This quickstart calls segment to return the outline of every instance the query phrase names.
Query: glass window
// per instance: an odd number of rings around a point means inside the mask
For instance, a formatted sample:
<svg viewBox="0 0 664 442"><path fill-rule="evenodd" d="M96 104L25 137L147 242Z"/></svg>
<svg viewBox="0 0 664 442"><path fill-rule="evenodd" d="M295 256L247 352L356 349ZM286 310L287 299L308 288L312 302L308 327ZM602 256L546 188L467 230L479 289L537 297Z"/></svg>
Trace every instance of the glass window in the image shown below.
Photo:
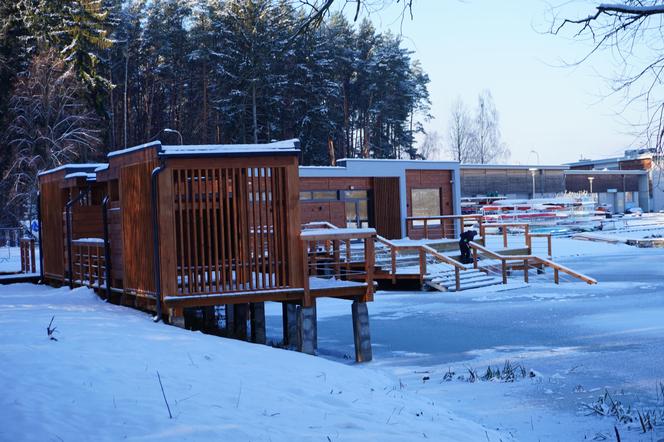
<svg viewBox="0 0 664 442"><path fill-rule="evenodd" d="M365 199L365 201L368 197L367 192L366 190L354 190L352 191L344 191L344 198L347 199Z"/></svg>
<svg viewBox="0 0 664 442"><path fill-rule="evenodd" d="M337 200L337 192L335 191L314 191L313 194L313 199L318 200Z"/></svg>
<svg viewBox="0 0 664 442"><path fill-rule="evenodd" d="M312 198L312 192L306 191L302 191L304 192L300 192L300 200L311 200Z"/></svg>
<svg viewBox="0 0 664 442"><path fill-rule="evenodd" d="M420 217L441 216L440 188L430 188L428 189L411 189L412 217ZM416 221L414 225L422 225L424 221ZM438 221L432 221L427 223L430 225L438 224Z"/></svg>

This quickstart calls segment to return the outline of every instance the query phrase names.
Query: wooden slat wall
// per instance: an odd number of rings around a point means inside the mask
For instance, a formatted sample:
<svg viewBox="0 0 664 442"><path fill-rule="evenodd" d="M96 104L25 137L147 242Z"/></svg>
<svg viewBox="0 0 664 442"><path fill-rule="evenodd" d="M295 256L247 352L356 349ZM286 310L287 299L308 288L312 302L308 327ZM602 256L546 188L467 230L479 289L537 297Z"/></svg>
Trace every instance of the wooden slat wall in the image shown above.
<svg viewBox="0 0 664 442"><path fill-rule="evenodd" d="M120 168L120 192L122 227L122 245L124 265L123 279L125 289L139 293L154 293L155 289L154 278L154 270L151 201L151 173L156 165L156 160L145 163L127 166Z"/></svg>
<svg viewBox="0 0 664 442"><path fill-rule="evenodd" d="M276 161L265 158L257 161L208 161L205 165L195 160L174 160L165 172L171 181L172 221L163 221L161 232L171 223L175 275L165 284L172 284L177 294L222 293L294 287L291 269L294 248L299 239L299 216L293 219L292 210L298 211L298 186L293 187L293 171L297 181L297 163L296 158ZM168 198L160 198L160 211L168 211ZM293 241L292 222L298 228ZM168 184L160 184L160 196ZM164 249L161 256L166 258L169 252Z"/></svg>
<svg viewBox="0 0 664 442"><path fill-rule="evenodd" d="M399 177L377 177L373 179L373 196L374 218L374 224L378 234L389 239L399 239L403 237L401 230L400 194Z"/></svg>
<svg viewBox="0 0 664 442"><path fill-rule="evenodd" d="M44 272L47 277L60 280L64 279L64 236L63 213L65 202L65 191L60 188L60 181L64 175L63 173L54 173L40 177L42 232L42 247Z"/></svg>

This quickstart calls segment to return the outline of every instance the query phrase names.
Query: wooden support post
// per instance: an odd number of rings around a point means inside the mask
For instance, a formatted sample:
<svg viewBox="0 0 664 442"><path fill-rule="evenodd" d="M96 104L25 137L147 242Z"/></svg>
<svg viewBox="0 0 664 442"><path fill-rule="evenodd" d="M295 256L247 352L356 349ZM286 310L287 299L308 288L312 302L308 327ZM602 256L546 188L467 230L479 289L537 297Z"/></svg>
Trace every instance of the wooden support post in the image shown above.
<svg viewBox="0 0 664 442"><path fill-rule="evenodd" d="M335 277L339 277L341 273L340 252L340 241L338 240L334 240L332 241L333 253L334 267Z"/></svg>
<svg viewBox="0 0 664 442"><path fill-rule="evenodd" d="M506 227L502 227L503 244L504 248L507 248L508 246L507 229Z"/></svg>
<svg viewBox="0 0 664 442"><path fill-rule="evenodd" d="M552 258L552 237L549 233L549 235L547 235L548 254L548 258Z"/></svg>
<svg viewBox="0 0 664 442"><path fill-rule="evenodd" d="M525 229L525 236L526 244L529 250L529 254L530 253L531 245L531 239L529 235L529 225L527 224L526 223L524 227Z"/></svg>
<svg viewBox="0 0 664 442"><path fill-rule="evenodd" d="M230 338L234 337L234 306L231 304L225 304L225 317L226 321L225 326L225 333L226 337Z"/></svg>
<svg viewBox="0 0 664 442"><path fill-rule="evenodd" d="M474 269L478 269L478 252L476 248L473 248L473 265Z"/></svg>
<svg viewBox="0 0 664 442"><path fill-rule="evenodd" d="M354 301L352 304L352 314L355 354L356 362L367 362L372 360L372 354L369 319L367 304L363 302Z"/></svg>
<svg viewBox="0 0 664 442"><path fill-rule="evenodd" d="M554 280L555 284L559 284L559 270L556 268L554 268Z"/></svg>
<svg viewBox="0 0 664 442"><path fill-rule="evenodd" d="M457 292L460 291L461 287L460 282L460 272L459 268L455 266L455 280L456 290Z"/></svg>
<svg viewBox="0 0 664 442"><path fill-rule="evenodd" d="M393 248L395 247L391 248L391 266L392 280L392 284L396 284L397 280L397 252L395 248Z"/></svg>
<svg viewBox="0 0 664 442"><path fill-rule="evenodd" d="M316 309L315 302L310 306L299 306L298 309L297 319L298 337L298 351L308 354L316 355L317 349L317 324Z"/></svg>
<svg viewBox="0 0 664 442"><path fill-rule="evenodd" d="M428 223L426 217L424 220L424 239L428 239Z"/></svg>
<svg viewBox="0 0 664 442"><path fill-rule="evenodd" d="M502 282L503 284L507 284L507 264L505 260L503 260L501 261L502 273Z"/></svg>
<svg viewBox="0 0 664 442"><path fill-rule="evenodd" d="M424 278L426 274L427 270L426 255L426 251L420 248L419 253L420 281L420 282L423 286L424 282Z"/></svg>
<svg viewBox="0 0 664 442"><path fill-rule="evenodd" d="M284 347L289 348L294 348L297 344L298 340L297 335L297 305L283 302L282 305L283 340Z"/></svg>
<svg viewBox="0 0 664 442"><path fill-rule="evenodd" d="M250 307L251 319L251 341L255 343L264 344L266 343L265 309L265 305L264 302L259 302L255 303L251 303L249 309Z"/></svg>
<svg viewBox="0 0 664 442"><path fill-rule="evenodd" d="M303 260L304 264L303 269L303 290L304 292L303 297L303 301L306 306L311 306L311 299L309 273L309 265L307 255L307 242L303 240Z"/></svg>
<svg viewBox="0 0 664 442"><path fill-rule="evenodd" d="M185 328L185 322L184 313L182 308L170 308L169 311L168 320L169 324L181 328Z"/></svg>
<svg viewBox="0 0 664 442"><path fill-rule="evenodd" d="M36 273L36 267L35 246L35 240L31 238L30 243L30 259L31 269L32 273Z"/></svg>
<svg viewBox="0 0 664 442"><path fill-rule="evenodd" d="M350 273L350 269L352 257L351 242L348 238L345 242L346 246L346 271Z"/></svg>
<svg viewBox="0 0 664 442"><path fill-rule="evenodd" d="M237 304L233 306L234 313L233 316L233 324L234 338L246 341L248 337L247 330L247 323L249 312L249 308L248 304Z"/></svg>
<svg viewBox="0 0 664 442"><path fill-rule="evenodd" d="M375 248L374 237L364 238L364 249L365 267L366 277L365 281L367 285L364 301L367 302L373 301L373 284L374 280L375 258Z"/></svg>
<svg viewBox="0 0 664 442"><path fill-rule="evenodd" d="M528 267L529 269L528 259L524 259L523 261L524 271L524 282L528 283L529 282L529 278Z"/></svg>

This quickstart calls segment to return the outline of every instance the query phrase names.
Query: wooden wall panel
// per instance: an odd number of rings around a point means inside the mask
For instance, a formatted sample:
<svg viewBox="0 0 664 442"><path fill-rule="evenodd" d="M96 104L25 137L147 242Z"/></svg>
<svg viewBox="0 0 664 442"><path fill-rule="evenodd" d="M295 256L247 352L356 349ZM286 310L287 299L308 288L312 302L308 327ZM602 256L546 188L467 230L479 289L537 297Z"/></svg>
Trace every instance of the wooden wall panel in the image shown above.
<svg viewBox="0 0 664 442"><path fill-rule="evenodd" d="M153 244L151 202L151 173L157 162L151 162L128 166L120 168L120 195L122 226L124 271L123 276L124 288L139 293L154 293L155 289L154 281ZM161 239L168 242L168 237Z"/></svg>
<svg viewBox="0 0 664 442"><path fill-rule="evenodd" d="M65 191L60 188L60 184L58 179L64 176L62 173L56 173L40 177L41 206L42 230L42 247L44 272L47 277L60 280L64 279L64 245L65 229L63 221L63 213L65 202Z"/></svg>
<svg viewBox="0 0 664 442"><path fill-rule="evenodd" d="M451 215L455 212L453 204L454 196L451 180L452 172L448 170L406 170L407 206L407 216L412 216L412 211L411 190L419 188L439 188L441 197L441 215Z"/></svg>
<svg viewBox="0 0 664 442"><path fill-rule="evenodd" d="M300 201L301 221L303 223L318 222L327 221L339 227L345 227L345 207L343 201L334 201L330 202L326 201L319 202L309 201Z"/></svg>
<svg viewBox="0 0 664 442"><path fill-rule="evenodd" d="M373 200L374 224L378 234L389 239L397 239L402 238L401 226L400 185L398 177L377 178L377 177L373 179Z"/></svg>

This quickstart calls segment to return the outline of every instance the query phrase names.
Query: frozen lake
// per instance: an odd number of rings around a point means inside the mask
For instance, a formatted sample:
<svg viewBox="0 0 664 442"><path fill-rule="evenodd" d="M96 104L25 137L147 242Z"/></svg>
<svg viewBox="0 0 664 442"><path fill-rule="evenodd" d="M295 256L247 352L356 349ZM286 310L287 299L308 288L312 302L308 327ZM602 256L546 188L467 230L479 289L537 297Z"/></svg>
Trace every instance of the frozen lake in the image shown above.
<svg viewBox="0 0 664 442"><path fill-rule="evenodd" d="M401 377L407 386L491 428L498 428L522 440L577 440L607 437L614 441L615 418L589 416L585 404L591 404L607 390L624 404L645 409L664 405L664 398L657 391L658 383L664 380L664 250L634 248L622 245L588 245L584 242L561 239L559 250L569 255L556 260L601 282L593 287L579 282L566 282L558 286L552 283L551 275L540 275L537 283L526 286L517 282L507 291L504 286L458 293L424 292L379 292L370 307L374 361L371 365L381 367ZM349 302L327 300L319 303L319 347L321 356L339 360L353 355ZM457 374L467 374L467 367L473 367L482 375L488 365L501 367L508 359L542 375L514 383L484 382L473 384L461 381L444 382L441 377L450 369ZM643 435L618 424L622 440L656 440L664 436L664 428ZM269 319L271 335L280 336L280 317L274 316Z"/></svg>

